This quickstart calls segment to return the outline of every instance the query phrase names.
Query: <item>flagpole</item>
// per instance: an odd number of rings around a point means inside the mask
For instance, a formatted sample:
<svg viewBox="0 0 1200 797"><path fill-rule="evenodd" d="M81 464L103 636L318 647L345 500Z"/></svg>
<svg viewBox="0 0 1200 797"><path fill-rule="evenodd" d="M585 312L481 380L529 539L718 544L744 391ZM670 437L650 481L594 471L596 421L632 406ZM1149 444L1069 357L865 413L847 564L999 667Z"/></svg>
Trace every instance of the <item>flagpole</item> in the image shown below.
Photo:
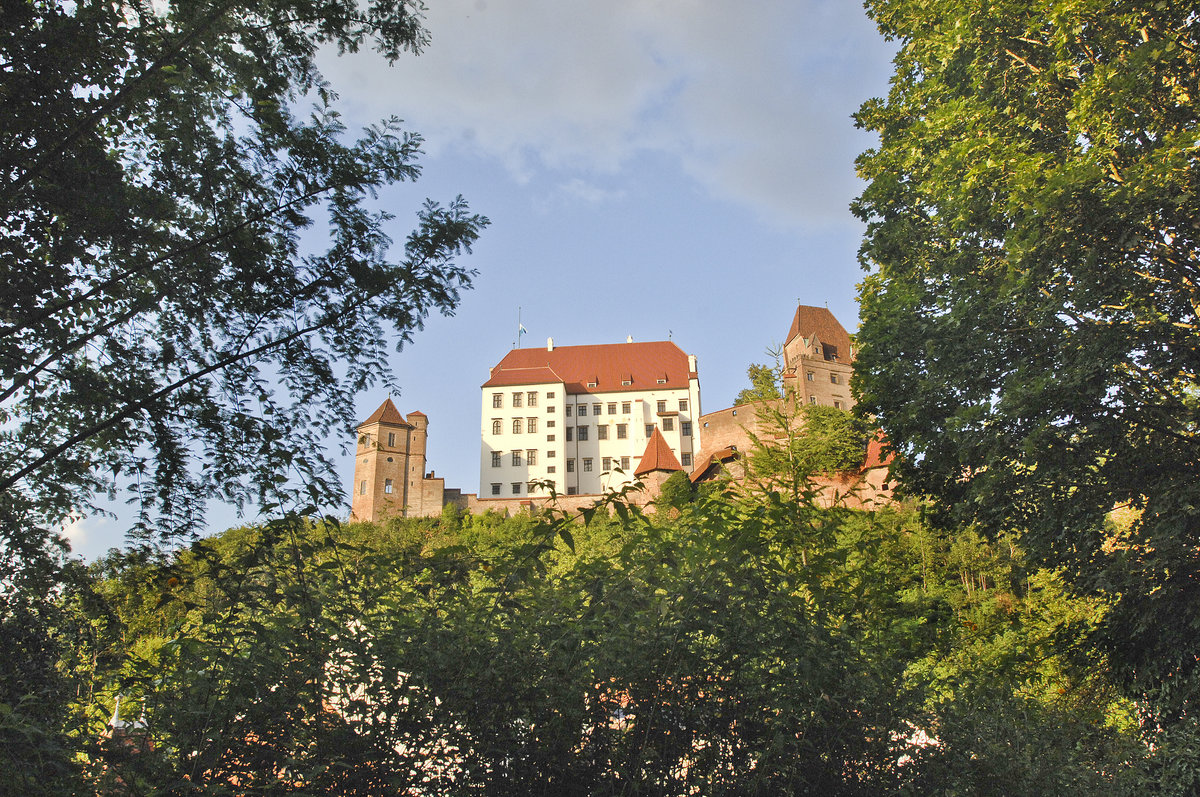
<svg viewBox="0 0 1200 797"><path fill-rule="evenodd" d="M522 309L520 305L518 308L518 320L517 343L517 348L520 348L521 336L524 330L521 319L521 311Z"/></svg>

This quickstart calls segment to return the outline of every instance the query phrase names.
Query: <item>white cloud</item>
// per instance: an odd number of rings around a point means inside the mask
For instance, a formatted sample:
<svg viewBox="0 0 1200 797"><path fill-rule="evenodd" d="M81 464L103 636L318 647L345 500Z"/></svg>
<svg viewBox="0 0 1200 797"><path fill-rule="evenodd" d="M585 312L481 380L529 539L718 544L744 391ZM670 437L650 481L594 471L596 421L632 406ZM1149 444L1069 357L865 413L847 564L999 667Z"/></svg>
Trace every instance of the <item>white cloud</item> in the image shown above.
<svg viewBox="0 0 1200 797"><path fill-rule="evenodd" d="M605 4L547 0L441 0L431 5L428 20L434 43L420 57L403 59L391 69L367 55L326 63L326 71L349 105L368 117L399 114L427 136L431 153L455 145L500 160L519 181L549 169L585 185L587 175L615 174L645 152L671 159L713 194L754 207L763 217L786 223L821 223L846 216L846 203L860 189L853 175L853 156L871 142L853 129L850 115L863 99L886 90L889 52L858 4L839 0L754 0L743 5L694 0L611 0Z"/></svg>

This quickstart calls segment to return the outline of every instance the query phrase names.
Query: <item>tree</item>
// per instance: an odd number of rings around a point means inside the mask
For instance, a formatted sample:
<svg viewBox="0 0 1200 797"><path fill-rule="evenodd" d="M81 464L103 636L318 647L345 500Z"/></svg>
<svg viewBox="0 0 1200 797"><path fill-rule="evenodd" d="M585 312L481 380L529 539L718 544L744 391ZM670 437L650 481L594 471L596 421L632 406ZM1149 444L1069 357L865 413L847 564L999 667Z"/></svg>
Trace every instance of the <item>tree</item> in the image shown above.
<svg viewBox="0 0 1200 797"><path fill-rule="evenodd" d="M389 376L388 349L409 341L430 311L452 312L474 273L456 263L488 222L458 197L445 206L426 200L399 254L389 255L388 215L371 205L379 188L418 177L421 138L388 118L351 138L335 111L336 96L314 66L318 48L352 51L368 43L391 60L427 44L418 0L173 0L167 2L16 0L0 16L0 293L0 629L15 677L0 682L0 767L19 781L51 787L68 775L73 734L89 735L60 710L67 686L49 659L79 646L62 604L74 587L57 526L92 509L94 499L129 484L140 510L135 530L140 539L177 541L201 529L207 499L311 511L341 503L339 482L322 450L326 435L353 429L353 394Z"/></svg>
<svg viewBox="0 0 1200 797"><path fill-rule="evenodd" d="M92 496L130 478L143 508L139 528L171 537L197 530L206 496L232 501L328 503L339 492L318 440L353 427L353 394L388 375L389 339L407 342L431 310L451 313L473 273L454 263L488 222L457 199L445 207L427 200L399 257L390 256L385 214L369 204L380 187L417 178L421 139L389 118L350 140L334 106L336 96L314 66L318 47L351 51L368 42L391 60L428 43L414 0L182 0L164 3L26 0L8 4L0 26L4 113L0 123L0 208L3 212L0 271L5 297L0 326L0 493L50 525L88 508ZM305 485L299 496L289 491L298 476ZM328 240L322 251L306 240Z"/></svg>
<svg viewBox="0 0 1200 797"><path fill-rule="evenodd" d="M740 405L763 401L777 400L782 398L779 382L779 368L753 362L747 369L747 374L751 387L742 389L734 399L734 405Z"/></svg>
<svg viewBox="0 0 1200 797"><path fill-rule="evenodd" d="M869 225L860 255L866 267L855 386L862 410L875 415L901 456L908 485L938 497L943 507L990 530L1020 532L1036 556L1067 566L1077 588L1111 591L1122 598L1106 621L1109 644L1136 694L1155 697L1155 709L1175 718L1193 712L1200 695L1200 604L1193 598L1200 571L1200 461L1197 457L1200 279L1198 265L1200 178L1195 152L1200 106L1200 19L1191 5L1142 0L942 2L871 0L866 6L884 34L900 44L891 92L862 106L857 122L880 135L880 145L859 158L859 171L869 182L854 210ZM1118 539L1106 531L1105 516L1117 507L1132 507L1135 519Z"/></svg>

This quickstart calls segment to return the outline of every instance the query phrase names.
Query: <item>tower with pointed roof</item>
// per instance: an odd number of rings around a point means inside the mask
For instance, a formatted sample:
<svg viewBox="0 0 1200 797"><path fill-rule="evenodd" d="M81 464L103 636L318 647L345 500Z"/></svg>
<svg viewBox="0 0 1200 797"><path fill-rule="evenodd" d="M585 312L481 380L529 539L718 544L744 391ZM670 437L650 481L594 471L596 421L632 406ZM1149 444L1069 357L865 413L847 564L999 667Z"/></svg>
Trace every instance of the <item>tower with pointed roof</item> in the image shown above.
<svg viewBox="0 0 1200 797"><path fill-rule="evenodd" d="M421 516L438 513L442 510L441 495L433 495L425 476L428 419L423 412L413 411L406 420L389 397L380 407L358 426L352 505L353 519L374 521L390 517Z"/></svg>
<svg viewBox="0 0 1200 797"><path fill-rule="evenodd" d="M848 410L853 408L855 401L850 391L850 382L855 354L849 334L828 308L798 305L783 348L784 370L783 375L785 390L796 395L802 403L822 404Z"/></svg>

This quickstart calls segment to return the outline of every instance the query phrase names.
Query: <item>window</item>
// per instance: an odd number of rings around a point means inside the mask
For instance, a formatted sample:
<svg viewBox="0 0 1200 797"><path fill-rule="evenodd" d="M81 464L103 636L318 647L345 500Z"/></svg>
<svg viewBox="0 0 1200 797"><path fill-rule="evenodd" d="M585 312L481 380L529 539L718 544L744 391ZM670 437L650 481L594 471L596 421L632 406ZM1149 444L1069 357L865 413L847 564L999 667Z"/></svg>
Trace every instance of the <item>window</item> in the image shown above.
<svg viewBox="0 0 1200 797"><path fill-rule="evenodd" d="M526 461L528 465L533 466L537 464L537 450L526 450Z"/></svg>
<svg viewBox="0 0 1200 797"><path fill-rule="evenodd" d="M522 434L522 419L517 418L513 420L512 427L513 434Z"/></svg>
<svg viewBox="0 0 1200 797"><path fill-rule="evenodd" d="M520 481L511 483L512 494L517 495L521 494L521 490L522 484Z"/></svg>
<svg viewBox="0 0 1200 797"><path fill-rule="evenodd" d="M566 469L569 474L575 471L575 459L569 459L566 463Z"/></svg>
<svg viewBox="0 0 1200 797"><path fill-rule="evenodd" d="M606 424L597 427L597 440L608 440L608 434L609 426Z"/></svg>
<svg viewBox="0 0 1200 797"><path fill-rule="evenodd" d="M687 452L681 454L681 465L685 467L690 467L692 463L692 457L691 453L685 453Z"/></svg>
<svg viewBox="0 0 1200 797"><path fill-rule="evenodd" d="M631 386L632 384L632 380L630 379L626 379L621 382L622 386Z"/></svg>
<svg viewBox="0 0 1200 797"><path fill-rule="evenodd" d="M502 408L502 393L494 393L492 397L493 403L493 408Z"/></svg>
<svg viewBox="0 0 1200 797"><path fill-rule="evenodd" d="M621 469L628 471L630 464L630 460L628 456L622 456L621 459Z"/></svg>
<svg viewBox="0 0 1200 797"><path fill-rule="evenodd" d="M523 394L520 392L514 392L512 395L512 407L522 407Z"/></svg>
<svg viewBox="0 0 1200 797"><path fill-rule="evenodd" d="M674 431L674 417L666 417L662 419L662 427L664 431Z"/></svg>
<svg viewBox="0 0 1200 797"><path fill-rule="evenodd" d="M653 424L645 424L645 434L647 438L651 437L654 433L655 425Z"/></svg>
<svg viewBox="0 0 1200 797"><path fill-rule="evenodd" d="M623 423L616 425L616 431L617 439L626 439L627 437L628 425Z"/></svg>
<svg viewBox="0 0 1200 797"><path fill-rule="evenodd" d="M689 421L681 421L681 436L692 436L692 423Z"/></svg>
<svg viewBox="0 0 1200 797"><path fill-rule="evenodd" d="M578 404L577 407L577 416L582 417L587 416L587 404Z"/></svg>
<svg viewBox="0 0 1200 797"><path fill-rule="evenodd" d="M628 415L631 411L631 402L622 402L622 413Z"/></svg>
<svg viewBox="0 0 1200 797"><path fill-rule="evenodd" d="M546 394L547 399L551 399L555 398L555 393L552 391Z"/></svg>
<svg viewBox="0 0 1200 797"><path fill-rule="evenodd" d="M572 417L572 405L567 404L564 408L565 413L566 417Z"/></svg>
<svg viewBox="0 0 1200 797"><path fill-rule="evenodd" d="M367 483L365 479L360 482L359 493L361 496L366 494Z"/></svg>
<svg viewBox="0 0 1200 797"><path fill-rule="evenodd" d="M685 412L688 408L688 403L686 399L680 399L678 402L678 408L680 412Z"/></svg>
<svg viewBox="0 0 1200 797"><path fill-rule="evenodd" d="M384 486L384 494L391 494L393 491L393 479L385 479Z"/></svg>
<svg viewBox="0 0 1200 797"><path fill-rule="evenodd" d="M835 399L834 403L834 407L837 409L842 409L842 402L840 401L836 401Z"/></svg>
<svg viewBox="0 0 1200 797"><path fill-rule="evenodd" d="M582 425L577 427L577 441L584 441L588 440L588 427Z"/></svg>
<svg viewBox="0 0 1200 797"><path fill-rule="evenodd" d="M565 441L569 442L573 441L573 437L574 427L568 426L566 429L566 436Z"/></svg>
<svg viewBox="0 0 1200 797"><path fill-rule="evenodd" d="M548 419L546 425L547 428L555 428L556 426L556 421L553 419Z"/></svg>
<svg viewBox="0 0 1200 797"><path fill-rule="evenodd" d="M616 402L610 402L607 406L607 413L610 415L615 415L617 406Z"/></svg>
<svg viewBox="0 0 1200 797"><path fill-rule="evenodd" d="M514 466L522 466L522 458L521 451L515 449L511 454L511 464Z"/></svg>
<svg viewBox="0 0 1200 797"><path fill-rule="evenodd" d="M491 494L494 496L499 496L501 489L501 483L491 483Z"/></svg>
<svg viewBox="0 0 1200 797"><path fill-rule="evenodd" d="M556 450L552 449L546 452L546 457L549 458L555 458L556 456Z"/></svg>
<svg viewBox="0 0 1200 797"><path fill-rule="evenodd" d="M555 434L548 434L546 438L547 442L554 442L556 438Z"/></svg>
<svg viewBox="0 0 1200 797"><path fill-rule="evenodd" d="M610 457L602 457L602 470L607 472L607 471L611 470L611 465L612 461Z"/></svg>
<svg viewBox="0 0 1200 797"><path fill-rule="evenodd" d="M834 373L830 373L830 382L834 384L839 384L838 374Z"/></svg>
<svg viewBox="0 0 1200 797"><path fill-rule="evenodd" d="M656 410L658 413L662 413L666 412L666 400L658 400L656 403Z"/></svg>
<svg viewBox="0 0 1200 797"><path fill-rule="evenodd" d="M502 432L502 419L492 419L492 435L500 435Z"/></svg>
<svg viewBox="0 0 1200 797"><path fill-rule="evenodd" d="M388 462L392 462L394 461L393 457L387 457L386 460Z"/></svg>
<svg viewBox="0 0 1200 797"><path fill-rule="evenodd" d="M814 373L815 372L809 371L806 373L806 377L807 381L814 381L815 378Z"/></svg>
<svg viewBox="0 0 1200 797"><path fill-rule="evenodd" d="M577 488L574 486L567 486L567 495L573 495L577 494Z"/></svg>
<svg viewBox="0 0 1200 797"><path fill-rule="evenodd" d="M550 465L546 467L546 472L550 474L555 473L556 473L556 466L552 465Z"/></svg>
<svg viewBox="0 0 1200 797"><path fill-rule="evenodd" d="M600 416L602 413L602 404L598 403L592 404L592 414L595 416Z"/></svg>
<svg viewBox="0 0 1200 797"><path fill-rule="evenodd" d="M527 419L526 425L526 429L528 433L536 433L537 429L537 417L531 417Z"/></svg>
<svg viewBox="0 0 1200 797"><path fill-rule="evenodd" d="M492 451L492 467L500 467L502 454L498 451Z"/></svg>
<svg viewBox="0 0 1200 797"><path fill-rule="evenodd" d="M594 381L591 381L587 382L587 387L590 388L595 388L598 386L598 382L593 380Z"/></svg>
<svg viewBox="0 0 1200 797"><path fill-rule="evenodd" d="M388 447L395 447L395 433L388 433Z"/></svg>
<svg viewBox="0 0 1200 797"><path fill-rule="evenodd" d="M547 413L550 414L554 414L556 410L557 409L553 406L548 406L547 409Z"/></svg>
<svg viewBox="0 0 1200 797"><path fill-rule="evenodd" d="M591 472L593 468L592 467L593 462L592 458L583 458L583 472Z"/></svg>
<svg viewBox="0 0 1200 797"><path fill-rule="evenodd" d="M816 404L818 399L814 396L810 396L809 401L810 404Z"/></svg>
<svg viewBox="0 0 1200 797"><path fill-rule="evenodd" d="M527 392L527 406L532 407L536 407L538 394L534 391Z"/></svg>

